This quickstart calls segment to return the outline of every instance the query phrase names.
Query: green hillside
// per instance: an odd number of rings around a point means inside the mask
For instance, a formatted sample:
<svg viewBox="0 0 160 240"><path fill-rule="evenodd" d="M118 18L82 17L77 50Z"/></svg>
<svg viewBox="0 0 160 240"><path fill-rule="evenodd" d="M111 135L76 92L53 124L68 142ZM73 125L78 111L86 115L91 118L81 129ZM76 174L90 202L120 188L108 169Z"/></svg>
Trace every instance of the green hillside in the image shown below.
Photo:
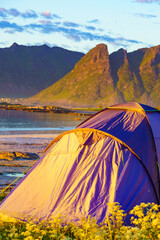
<svg viewBox="0 0 160 240"><path fill-rule="evenodd" d="M26 100L30 103L35 104L42 104L47 105L49 104L68 107L105 107L106 105L110 105L122 102L138 101L138 102L155 106L160 105L160 46L149 48L145 48L129 53L125 50L121 49L109 55L107 47L105 44L99 44L88 52L79 62L77 62L74 69L54 84L39 93L33 97Z"/></svg>

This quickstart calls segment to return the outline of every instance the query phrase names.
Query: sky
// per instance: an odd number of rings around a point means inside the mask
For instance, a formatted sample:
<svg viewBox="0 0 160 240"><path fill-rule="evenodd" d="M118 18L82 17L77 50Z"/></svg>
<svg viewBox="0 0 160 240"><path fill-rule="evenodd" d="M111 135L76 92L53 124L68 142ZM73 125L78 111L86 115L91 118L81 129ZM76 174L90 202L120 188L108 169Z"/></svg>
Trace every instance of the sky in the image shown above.
<svg viewBox="0 0 160 240"><path fill-rule="evenodd" d="M51 47L56 46L75 51L86 53L98 44L103 43L107 45L109 53L116 51L121 48L123 48L130 52L134 51L140 48L156 46L160 44L160 0L78 0L7 0L0 0L0 48L10 47L15 42L20 45L25 45L29 46L46 44Z"/></svg>

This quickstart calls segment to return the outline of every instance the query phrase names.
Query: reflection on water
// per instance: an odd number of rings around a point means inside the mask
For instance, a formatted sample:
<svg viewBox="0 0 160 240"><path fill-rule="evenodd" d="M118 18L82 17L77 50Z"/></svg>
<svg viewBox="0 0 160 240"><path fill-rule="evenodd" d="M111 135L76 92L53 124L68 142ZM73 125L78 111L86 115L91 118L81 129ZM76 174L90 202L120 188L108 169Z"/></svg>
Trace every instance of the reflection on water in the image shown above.
<svg viewBox="0 0 160 240"><path fill-rule="evenodd" d="M25 176L26 175L22 173L18 173L16 172L17 173L11 172L6 172L1 174L4 176L9 177L13 177L17 178L20 177L21 178Z"/></svg>
<svg viewBox="0 0 160 240"><path fill-rule="evenodd" d="M0 110L0 131L16 131L23 130L21 131L34 130L38 131L41 130L62 130L66 131L74 128L88 117L85 116L79 116L78 120L75 115L69 114L65 114L59 113L61 114L53 113L32 112L19 111L9 110Z"/></svg>

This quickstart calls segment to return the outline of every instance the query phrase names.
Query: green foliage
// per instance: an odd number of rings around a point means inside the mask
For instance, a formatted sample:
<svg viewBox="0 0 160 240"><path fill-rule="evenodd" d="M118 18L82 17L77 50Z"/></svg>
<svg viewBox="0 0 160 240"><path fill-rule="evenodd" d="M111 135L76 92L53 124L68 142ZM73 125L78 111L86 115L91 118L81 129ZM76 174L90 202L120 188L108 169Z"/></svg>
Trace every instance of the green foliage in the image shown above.
<svg viewBox="0 0 160 240"><path fill-rule="evenodd" d="M0 202L7 196L5 194L1 194L0 197Z"/></svg>
<svg viewBox="0 0 160 240"><path fill-rule="evenodd" d="M143 61L141 63L141 67L142 67L151 61L154 57L155 53L149 50L149 52L148 50L144 56Z"/></svg>
<svg viewBox="0 0 160 240"><path fill-rule="evenodd" d="M135 75L131 70L128 64L129 63L123 63L125 64L121 66L118 72L118 74L119 80L117 84L117 88L123 95L126 102L134 101L141 95L143 90L142 89L139 82L138 81Z"/></svg>
<svg viewBox="0 0 160 240"><path fill-rule="evenodd" d="M156 83L151 94L151 97L154 101L156 105L160 104L160 78L158 82L157 80L157 85Z"/></svg>
<svg viewBox="0 0 160 240"><path fill-rule="evenodd" d="M67 99L73 102L86 103L90 102L90 104L94 103L98 101L104 97L110 96L114 91L114 89L113 84L108 84L107 86L107 77L104 75L97 73L92 73L90 72L83 77L85 78L79 76L77 79L76 74L71 72L72 73L68 74L63 78L53 85L47 89L36 95L41 101L48 99L52 99L52 101L57 101L61 99Z"/></svg>
<svg viewBox="0 0 160 240"><path fill-rule="evenodd" d="M149 68L145 70L144 68L142 72L141 70L141 78L143 82L143 85L145 89L147 92L147 93L151 93L157 80L157 78L156 74L151 67L149 70Z"/></svg>

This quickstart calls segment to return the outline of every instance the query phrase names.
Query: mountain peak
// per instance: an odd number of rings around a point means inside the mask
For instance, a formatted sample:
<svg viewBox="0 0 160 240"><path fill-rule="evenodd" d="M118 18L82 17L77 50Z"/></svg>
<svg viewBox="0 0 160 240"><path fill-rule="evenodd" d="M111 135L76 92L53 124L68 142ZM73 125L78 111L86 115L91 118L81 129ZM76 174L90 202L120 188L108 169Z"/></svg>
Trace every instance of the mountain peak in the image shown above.
<svg viewBox="0 0 160 240"><path fill-rule="evenodd" d="M125 53L126 55L127 51L125 49L121 48L116 52L118 52Z"/></svg>
<svg viewBox="0 0 160 240"><path fill-rule="evenodd" d="M95 46L95 47L90 50L96 50L100 52L103 52L108 51L107 45L102 43Z"/></svg>
<svg viewBox="0 0 160 240"><path fill-rule="evenodd" d="M109 60L109 55L107 45L103 44L98 44L97 46L92 49L76 64L75 68L80 68L84 70L82 71L90 71L92 68L92 72L97 71L100 73L104 72L107 68L107 72L110 67Z"/></svg>
<svg viewBox="0 0 160 240"><path fill-rule="evenodd" d="M92 60L95 62L98 60L106 60L106 58L108 62L108 57L109 55L107 45L103 44L100 44L98 45L94 48L92 49L92 53L96 54L95 55L94 59Z"/></svg>
<svg viewBox="0 0 160 240"><path fill-rule="evenodd" d="M89 51L86 55L82 57L80 61L76 64L74 69L69 73L54 84L48 88L32 98L33 101L36 101L37 98L45 102L49 95L54 104L61 104L65 105L70 104L74 104L75 107L79 105L84 106L89 103L91 105L98 101L98 102L114 93L114 83L111 74L109 59L109 55L107 47L105 44L99 44L94 48Z"/></svg>
<svg viewBox="0 0 160 240"><path fill-rule="evenodd" d="M11 48L15 48L19 46L15 41L11 46Z"/></svg>
<svg viewBox="0 0 160 240"><path fill-rule="evenodd" d="M51 48L46 44L41 45L40 47L48 49Z"/></svg>
<svg viewBox="0 0 160 240"><path fill-rule="evenodd" d="M99 45L95 45L97 46L95 47L88 52L88 55L93 55L91 56L96 55L97 57L97 59L102 59L109 55L107 45L103 44L97 44Z"/></svg>

